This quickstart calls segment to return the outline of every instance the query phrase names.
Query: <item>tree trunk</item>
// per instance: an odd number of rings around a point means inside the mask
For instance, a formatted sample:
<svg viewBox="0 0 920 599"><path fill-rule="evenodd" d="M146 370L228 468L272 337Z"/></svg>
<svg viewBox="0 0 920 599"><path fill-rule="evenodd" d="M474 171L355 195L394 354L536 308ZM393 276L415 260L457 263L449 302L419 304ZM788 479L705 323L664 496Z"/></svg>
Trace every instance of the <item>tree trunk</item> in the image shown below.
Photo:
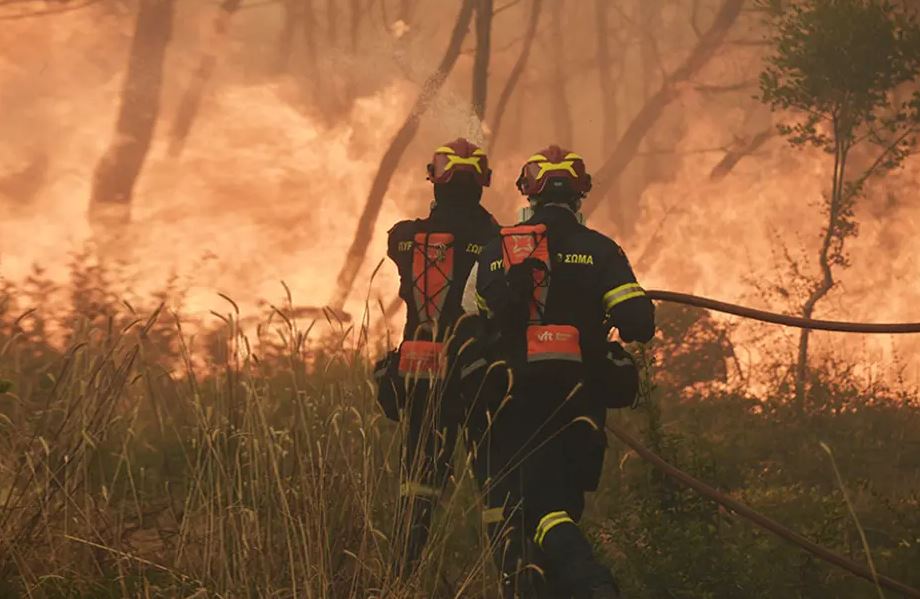
<svg viewBox="0 0 920 599"><path fill-rule="evenodd" d="M174 157L178 157L181 153L199 111L204 92L213 75L217 65L218 54L225 44L228 32L230 19L240 6L242 0L226 0L221 4L213 24L213 36L210 42L204 45L204 51L191 83L182 96L170 134L169 154Z"/></svg>
<svg viewBox="0 0 920 599"><path fill-rule="evenodd" d="M563 0L553 0L553 15L551 21L552 45L546 50L552 54L553 68L553 79L550 92L551 114L556 126L556 138L554 142L565 148L572 148L574 133L573 119L566 93L566 59L564 53L566 45L562 33L562 20L565 15L563 8Z"/></svg>
<svg viewBox="0 0 920 599"><path fill-rule="evenodd" d="M337 46L338 38L337 22L338 20L338 3L342 0L327 0L327 37L330 48L334 48Z"/></svg>
<svg viewBox="0 0 920 599"><path fill-rule="evenodd" d="M397 133L383 157L372 184L366 204L360 217L357 230L337 279L337 288L330 304L337 309L342 309L353 286L359 270L367 253L384 197L401 158L417 132L420 120L443 85L458 58L463 40L468 30L476 0L464 0L456 21L448 46L440 64L433 74L425 82L405 122Z"/></svg>
<svg viewBox="0 0 920 599"><path fill-rule="evenodd" d="M615 140L617 128L616 107L616 92L613 82L612 64L609 46L609 2L605 0L596 0L595 10L596 40L596 58L598 69L599 90L601 95L600 102L602 109L601 147L606 151L610 150Z"/></svg>
<svg viewBox="0 0 920 599"><path fill-rule="evenodd" d="M105 211L118 222L127 222L130 218L130 205L135 185L149 150L159 113L164 64L167 47L171 37L175 0L141 0L121 98L120 110L114 137L107 151L97 164L92 187L90 209L94 219L106 219Z"/></svg>
<svg viewBox="0 0 920 599"><path fill-rule="evenodd" d="M646 30L641 36L639 47L639 56L642 73L642 98L643 102L647 101L656 88L660 66L656 54L655 41L660 25L660 3L656 0L640 0L640 26ZM637 189L640 196L649 182L655 177L655 157L646 154L640 160L640 167L637 171L639 179ZM644 150L649 151L651 145L649 139L644 139ZM634 196L633 201L634 207L638 206L640 198Z"/></svg>
<svg viewBox="0 0 920 599"><path fill-rule="evenodd" d="M649 99L660 84L660 74L662 66L657 55L656 38L661 37L660 20L661 4L660 0L638 0L636 10L639 30L637 44L637 70L633 79L629 96L635 99L630 111L639 110ZM653 127L640 144L635 158L618 179L619 196L614 209L614 220L622 234L628 236L634 233L636 224L639 218L642 195L657 176L658 158L651 153L655 144L653 138L655 131ZM668 132L667 141L676 144L678 137L675 132Z"/></svg>
<svg viewBox="0 0 920 599"><path fill-rule="evenodd" d="M361 24L364 14L361 4L361 0L351 0L350 4L351 8L350 20L351 50L353 55L356 55L359 46L360 30Z"/></svg>
<svg viewBox="0 0 920 599"><path fill-rule="evenodd" d="M477 0L475 27L477 43L474 61L472 89L472 108L481 130L485 117L487 98L491 35L493 4L493 0Z"/></svg>
<svg viewBox="0 0 920 599"><path fill-rule="evenodd" d="M731 171L742 159L756 151L777 134L776 128L771 125L766 129L745 140L735 147L730 149L715 167L710 171L710 180L715 181L719 181L728 175Z"/></svg>
<svg viewBox="0 0 920 599"><path fill-rule="evenodd" d="M828 294L835 285L831 263L835 242L842 245L843 235L841 231L844 215L842 214L845 200L845 188L847 159L850 147L840 140L841 134L835 130L836 147L831 197L827 205L828 221L819 251L819 264L821 272L821 278L816 284L803 306L802 317L812 318L816 304ZM807 364L810 329L801 329L795 374L795 391L798 408L801 412L805 411L807 400L807 390L808 368Z"/></svg>
<svg viewBox="0 0 920 599"><path fill-rule="evenodd" d="M289 68L294 46L295 36L303 14L298 5L299 0L284 0L284 21L278 45L278 53L275 67L277 73L285 73Z"/></svg>
<svg viewBox="0 0 920 599"><path fill-rule="evenodd" d="M491 124L491 139L490 144L493 150L497 145L497 141L508 103L527 65L535 37L539 21L542 4L542 0L533 0L532 7L521 51L510 73L507 81L499 97L494 114L493 122Z"/></svg>
<svg viewBox="0 0 920 599"><path fill-rule="evenodd" d="M598 67L598 77L602 115L601 140L600 147L604 153L609 153L612 149L618 134L617 105L616 91L613 81L612 64L609 45L609 0L596 0L595 8L596 44L596 59ZM616 214L616 204L619 194L619 182L614 182L603 201L611 207L611 216Z"/></svg>
<svg viewBox="0 0 920 599"><path fill-rule="evenodd" d="M315 89L319 90L318 56L317 33L317 26L313 0L303 0L304 4L303 25L303 33L306 49L307 59L310 71L308 74L317 84Z"/></svg>
<svg viewBox="0 0 920 599"><path fill-rule="evenodd" d="M600 202L591 199L605 197L611 187L635 157L640 144L670 104L680 96L680 90L676 87L680 83L685 82L709 63L723 43L728 32L740 14L744 0L725 0L710 27L702 36L687 58L663 83L660 89L649 98L632 121L600 169L596 172L594 188L583 209L586 216L590 215Z"/></svg>

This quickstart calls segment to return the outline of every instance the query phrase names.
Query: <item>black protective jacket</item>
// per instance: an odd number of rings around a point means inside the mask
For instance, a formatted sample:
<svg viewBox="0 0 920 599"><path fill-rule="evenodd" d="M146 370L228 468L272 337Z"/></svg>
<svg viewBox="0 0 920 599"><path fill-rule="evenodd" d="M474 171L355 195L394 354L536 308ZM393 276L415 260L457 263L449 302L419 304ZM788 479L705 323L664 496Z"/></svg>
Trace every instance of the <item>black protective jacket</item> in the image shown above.
<svg viewBox="0 0 920 599"><path fill-rule="evenodd" d="M428 218L402 221L393 226L388 233L388 256L396 263L400 278L399 294L408 306L407 322L404 331L404 339L413 339L419 324L413 293L415 278L413 274L413 251L415 235L421 232L449 233L454 236L453 250L454 260L452 279L437 328L441 333L453 326L462 314L461 301L464 285L473 266L487 244L497 238L500 227L490 213L478 204L445 201L434 205Z"/></svg>
<svg viewBox="0 0 920 599"><path fill-rule="evenodd" d="M606 356L608 349L607 339L611 326L617 327L621 340L647 342L654 336L654 306L638 284L630 264L623 250L610 238L581 224L570 210L560 206L544 206L536 210L533 217L521 224L546 224L550 258L550 281L543 320L545 324L562 324L575 326L579 332L583 360L589 371ZM513 297L502 263L501 240L496 240L486 246L480 257L477 276L478 301L499 321L505 316ZM505 334L523 338L524 330L513 331ZM522 345L506 339L513 344L507 349L515 354L514 347Z"/></svg>

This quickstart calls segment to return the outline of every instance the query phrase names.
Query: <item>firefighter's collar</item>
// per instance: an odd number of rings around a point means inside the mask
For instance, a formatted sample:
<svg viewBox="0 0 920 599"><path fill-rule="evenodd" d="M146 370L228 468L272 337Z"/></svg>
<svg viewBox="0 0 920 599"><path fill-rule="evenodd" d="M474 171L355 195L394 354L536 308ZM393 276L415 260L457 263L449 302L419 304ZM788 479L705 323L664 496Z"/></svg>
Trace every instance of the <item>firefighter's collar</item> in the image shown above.
<svg viewBox="0 0 920 599"><path fill-rule="evenodd" d="M585 223L585 219L584 214L580 211L575 211L569 206L563 203L548 203L543 205L545 208L550 206L562 208L572 213L579 224L584 225ZM519 215L520 217L520 222L525 222L531 219L534 215L534 210L532 206L521 207Z"/></svg>

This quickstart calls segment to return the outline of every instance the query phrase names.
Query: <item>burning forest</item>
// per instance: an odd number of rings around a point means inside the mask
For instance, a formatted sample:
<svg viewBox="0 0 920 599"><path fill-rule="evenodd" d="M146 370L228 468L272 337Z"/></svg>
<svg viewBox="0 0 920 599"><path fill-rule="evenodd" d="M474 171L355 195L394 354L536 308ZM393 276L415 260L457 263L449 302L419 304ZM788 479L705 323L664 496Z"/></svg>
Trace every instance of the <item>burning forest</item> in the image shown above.
<svg viewBox="0 0 920 599"><path fill-rule="evenodd" d="M626 597L829 597L920 596L920 368L914 354L920 350L920 203L913 199L920 176L920 16L913 2L889 0L0 0L0 596L377 597L511 597L493 557L498 543L481 519L486 493L464 428L416 570L402 576L390 563L400 550L405 422L380 409L374 362L399 343L408 314L388 238L395 223L429 216L438 153L457 153L444 143L461 137L473 144L448 163L493 169L480 203L503 225L514 225L529 200L518 191L520 168L553 143L583 162L594 183L577 207L588 227L617 242L655 306L656 334L648 344L624 343L640 374L633 408L611 410L599 490L588 494L579 525ZM836 323L894 323L867 334L834 332ZM799 542L748 518L747 508L795 532ZM709 496L680 475L712 485ZM573 253L584 267L597 256ZM543 157L543 172L563 165Z"/></svg>

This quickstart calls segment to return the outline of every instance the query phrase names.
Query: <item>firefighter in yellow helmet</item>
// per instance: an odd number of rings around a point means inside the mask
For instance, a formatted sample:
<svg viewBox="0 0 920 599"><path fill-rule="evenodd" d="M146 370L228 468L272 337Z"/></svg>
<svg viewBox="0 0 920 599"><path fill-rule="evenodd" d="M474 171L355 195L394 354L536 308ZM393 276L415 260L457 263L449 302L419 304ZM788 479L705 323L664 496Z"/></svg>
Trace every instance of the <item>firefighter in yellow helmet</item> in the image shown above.
<svg viewBox="0 0 920 599"><path fill-rule="evenodd" d="M389 419L402 422L406 430L402 454L400 501L393 540L398 574L405 575L414 571L428 538L433 509L444 490L451 471L451 455L465 411L455 379L454 356L458 322L463 314L461 307L463 284L483 247L497 236L499 228L493 217L480 204L483 188L490 184L491 174L486 153L468 140L460 138L436 149L428 170L428 178L433 184L434 201L428 217L398 222L388 233L388 256L397 266L400 279L399 295L406 304L407 314L404 338L399 348L377 363L375 375L378 385L378 401Z"/></svg>
<svg viewBox="0 0 920 599"><path fill-rule="evenodd" d="M614 241L582 224L579 211L582 200L592 187L581 156L557 146L551 146L529 157L516 184L529 201L529 213L521 224L501 230L500 237L485 248L467 284L465 310L485 312L498 340L492 358L507 362L514 377L509 397L492 396L489 408L488 472L480 477L488 481L485 517L510 596L610 599L620 595L611 572L597 560L578 523L584 508L584 494L597 488L606 446L604 429L606 409L632 405L638 390L638 372L628 353L618 343L607 340L614 327L623 341L649 341L654 333L654 307L637 280L623 251Z"/></svg>

